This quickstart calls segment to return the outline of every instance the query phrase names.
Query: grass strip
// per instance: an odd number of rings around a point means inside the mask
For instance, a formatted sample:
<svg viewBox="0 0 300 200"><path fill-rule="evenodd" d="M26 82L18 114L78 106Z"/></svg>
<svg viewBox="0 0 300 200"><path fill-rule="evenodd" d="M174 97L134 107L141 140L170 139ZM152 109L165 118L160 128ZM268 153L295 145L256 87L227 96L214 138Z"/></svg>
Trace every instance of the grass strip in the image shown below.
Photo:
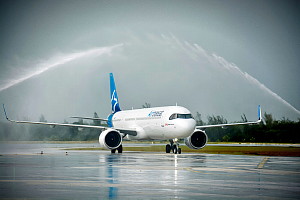
<svg viewBox="0 0 300 200"><path fill-rule="evenodd" d="M250 155L273 156L288 156L299 157L300 155L300 147L291 147L269 146L216 146L206 146L205 148L198 150L189 149L187 146L181 146L180 148L181 148L183 153L200 153L217 154L221 154L244 155ZM155 146L135 147L123 147L123 151L131 151L154 152L165 152L165 145L153 145ZM67 150L106 150L102 148L71 148L69 149L64 149Z"/></svg>

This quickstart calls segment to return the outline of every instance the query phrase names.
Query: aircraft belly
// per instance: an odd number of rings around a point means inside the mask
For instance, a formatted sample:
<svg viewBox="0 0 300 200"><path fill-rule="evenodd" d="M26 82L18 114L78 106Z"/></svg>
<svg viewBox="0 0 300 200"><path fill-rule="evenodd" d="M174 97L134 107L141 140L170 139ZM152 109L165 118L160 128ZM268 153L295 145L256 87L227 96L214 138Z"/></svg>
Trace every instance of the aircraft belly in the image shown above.
<svg viewBox="0 0 300 200"><path fill-rule="evenodd" d="M150 127L146 129L145 128L145 132L149 137L150 138L154 140L164 140L176 138L180 135L176 134L177 131L176 130L174 127L169 127L157 126L155 127Z"/></svg>
<svg viewBox="0 0 300 200"><path fill-rule="evenodd" d="M163 135L162 131L161 133L160 130L157 128L159 127L149 126L144 128L145 132L145 133L149 138L154 140L157 139L161 139L161 138Z"/></svg>

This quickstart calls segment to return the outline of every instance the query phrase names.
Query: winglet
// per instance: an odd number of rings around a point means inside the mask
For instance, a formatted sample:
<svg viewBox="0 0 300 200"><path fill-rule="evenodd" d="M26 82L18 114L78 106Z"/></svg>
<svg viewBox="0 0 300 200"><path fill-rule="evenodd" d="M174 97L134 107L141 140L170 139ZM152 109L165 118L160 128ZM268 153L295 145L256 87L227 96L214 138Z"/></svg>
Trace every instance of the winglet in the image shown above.
<svg viewBox="0 0 300 200"><path fill-rule="evenodd" d="M8 121L10 121L8 117L7 116L6 110L5 109L5 105L3 103L3 108L5 116Z"/></svg>
<svg viewBox="0 0 300 200"><path fill-rule="evenodd" d="M258 105L258 122L257 120L258 123L262 121L262 115L261 117L262 113L261 111L261 107L262 106Z"/></svg>

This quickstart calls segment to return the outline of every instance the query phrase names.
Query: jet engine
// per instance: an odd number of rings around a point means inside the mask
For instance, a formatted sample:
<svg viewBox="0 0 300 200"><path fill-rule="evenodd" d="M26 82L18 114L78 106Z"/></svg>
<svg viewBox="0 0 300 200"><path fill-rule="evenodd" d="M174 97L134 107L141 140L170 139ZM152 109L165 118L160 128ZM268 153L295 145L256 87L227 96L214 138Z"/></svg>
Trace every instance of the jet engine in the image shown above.
<svg viewBox="0 0 300 200"><path fill-rule="evenodd" d="M112 150L115 149L117 149L122 143L122 137L119 131L118 131L114 129L108 129L104 131L99 135L99 142L101 147Z"/></svg>
<svg viewBox="0 0 300 200"><path fill-rule="evenodd" d="M194 149L199 149L203 148L206 144L208 139L206 133L204 131L196 129L189 137L185 138L185 143L189 148Z"/></svg>

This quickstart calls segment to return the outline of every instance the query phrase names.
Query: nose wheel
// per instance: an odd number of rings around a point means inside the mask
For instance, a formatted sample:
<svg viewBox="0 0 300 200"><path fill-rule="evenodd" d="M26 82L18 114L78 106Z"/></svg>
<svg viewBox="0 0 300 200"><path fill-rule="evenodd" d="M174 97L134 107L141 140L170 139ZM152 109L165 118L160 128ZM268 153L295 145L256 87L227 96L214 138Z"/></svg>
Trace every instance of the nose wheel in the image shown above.
<svg viewBox="0 0 300 200"><path fill-rule="evenodd" d="M170 144L167 144L166 147L166 153L170 153L171 151L175 154L181 154L181 148L179 148L179 146L178 139L176 138L174 139L170 139L169 142L170 140Z"/></svg>

